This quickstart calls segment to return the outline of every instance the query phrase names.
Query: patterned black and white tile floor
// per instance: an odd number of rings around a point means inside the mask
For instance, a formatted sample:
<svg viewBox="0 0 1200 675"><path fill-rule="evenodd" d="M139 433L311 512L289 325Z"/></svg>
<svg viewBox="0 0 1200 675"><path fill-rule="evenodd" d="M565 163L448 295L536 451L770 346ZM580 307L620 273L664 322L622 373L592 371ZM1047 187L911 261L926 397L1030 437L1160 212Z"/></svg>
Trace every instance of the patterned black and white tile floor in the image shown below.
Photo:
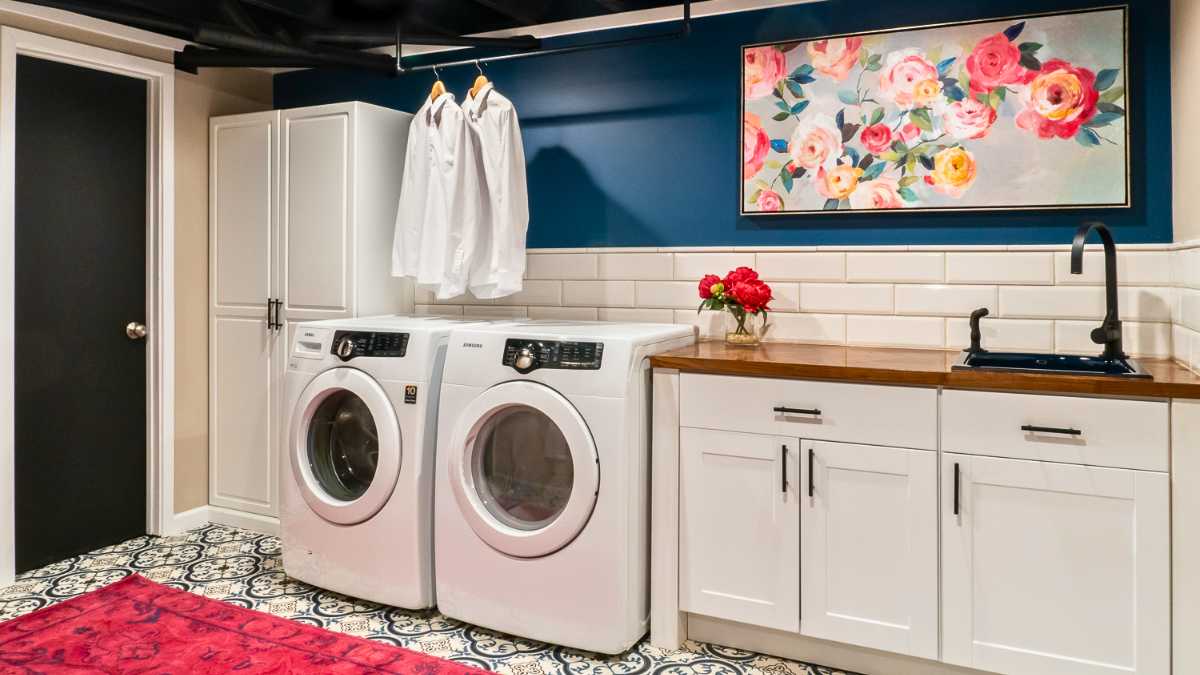
<svg viewBox="0 0 1200 675"><path fill-rule="evenodd" d="M280 541L275 537L229 527L210 525L173 537L141 537L22 574L12 585L0 588L0 622L107 585L134 572L152 580L226 602L458 661L506 675L781 675L844 675L838 671L714 645L690 642L680 651L663 651L643 641L625 654L609 657L552 646L504 635L449 619L432 610L414 611L387 607L335 594L286 577L279 556Z"/></svg>

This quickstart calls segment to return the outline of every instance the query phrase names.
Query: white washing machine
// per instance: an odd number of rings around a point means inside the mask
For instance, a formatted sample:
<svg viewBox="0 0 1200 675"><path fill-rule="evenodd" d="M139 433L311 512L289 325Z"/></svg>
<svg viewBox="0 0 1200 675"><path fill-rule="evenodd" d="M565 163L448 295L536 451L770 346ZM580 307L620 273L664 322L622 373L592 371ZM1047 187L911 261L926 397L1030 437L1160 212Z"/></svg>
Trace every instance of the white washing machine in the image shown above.
<svg viewBox="0 0 1200 675"><path fill-rule="evenodd" d="M613 654L627 650L645 634L648 625L649 517L649 355L694 343L694 329L689 326L584 322L528 321L456 328L451 335L442 387L435 499L435 572L439 610L451 617L503 632L578 649Z"/></svg>
<svg viewBox="0 0 1200 675"><path fill-rule="evenodd" d="M283 565L288 576L346 595L404 608L424 608L434 605L432 546L432 489L439 387L450 328L467 322L427 317L377 317L313 322L297 325L288 356L285 410L290 411L280 476Z"/></svg>

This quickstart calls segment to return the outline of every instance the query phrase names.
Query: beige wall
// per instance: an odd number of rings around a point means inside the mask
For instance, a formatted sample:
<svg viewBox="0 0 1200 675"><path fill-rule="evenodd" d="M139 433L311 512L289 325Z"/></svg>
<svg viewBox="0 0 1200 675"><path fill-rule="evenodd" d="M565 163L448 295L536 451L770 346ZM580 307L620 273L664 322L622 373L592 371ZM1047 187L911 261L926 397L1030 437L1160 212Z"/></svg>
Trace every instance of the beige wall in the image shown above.
<svg viewBox="0 0 1200 675"><path fill-rule="evenodd" d="M1200 153L1200 136L1190 122L1200 115L1200 87L1195 86L1200 79L1200 5L1197 0L1172 0L1172 50L1171 76L1172 80L1173 156L1173 216L1175 241L1200 240L1200 190L1196 189L1200 181L1200 169L1194 161L1183 161Z"/></svg>
<svg viewBox="0 0 1200 675"><path fill-rule="evenodd" d="M178 513L207 503L208 455L207 297L208 285L208 120L210 116L265 110L271 107L271 76L268 72L241 69L203 70L199 76L176 71L175 124L176 238L175 272L176 278L175 509ZM98 34L0 10L0 24L167 62L171 62L172 52L154 47L115 39Z"/></svg>

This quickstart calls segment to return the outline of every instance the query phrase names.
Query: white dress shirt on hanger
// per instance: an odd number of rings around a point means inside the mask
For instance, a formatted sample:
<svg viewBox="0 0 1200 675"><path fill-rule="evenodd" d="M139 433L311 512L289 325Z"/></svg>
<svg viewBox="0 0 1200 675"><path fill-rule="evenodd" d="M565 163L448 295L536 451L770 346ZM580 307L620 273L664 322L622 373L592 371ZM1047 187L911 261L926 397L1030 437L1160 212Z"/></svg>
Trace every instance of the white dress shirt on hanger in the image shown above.
<svg viewBox="0 0 1200 675"><path fill-rule="evenodd" d="M469 286L474 297L482 299L497 298L513 294L522 289L526 258L526 238L529 216L525 160L517 114L510 100L495 90L493 83L486 83L473 96L468 94L463 107L482 164L482 179L479 188L482 194L481 230L470 272Z"/></svg>
<svg viewBox="0 0 1200 675"><path fill-rule="evenodd" d="M435 100L427 100L415 116L410 129L393 248L392 275L414 277L419 286L434 290L438 299L449 299L463 294L467 289L482 223L481 165L473 133L470 133L464 111L455 103L453 94L444 93Z"/></svg>

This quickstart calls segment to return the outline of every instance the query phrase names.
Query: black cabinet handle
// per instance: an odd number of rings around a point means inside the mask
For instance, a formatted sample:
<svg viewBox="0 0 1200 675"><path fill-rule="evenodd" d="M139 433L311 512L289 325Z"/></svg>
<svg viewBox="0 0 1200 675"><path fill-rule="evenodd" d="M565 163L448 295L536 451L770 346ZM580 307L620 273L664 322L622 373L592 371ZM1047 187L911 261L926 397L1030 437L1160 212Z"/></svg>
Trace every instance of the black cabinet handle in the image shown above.
<svg viewBox="0 0 1200 675"><path fill-rule="evenodd" d="M953 466L954 470L953 499L953 514L957 516L960 515L960 492L961 476L960 465L956 462Z"/></svg>
<svg viewBox="0 0 1200 675"><path fill-rule="evenodd" d="M786 494L788 490L787 469L787 462L788 446L784 443L781 447L782 466L781 479L781 489L782 493Z"/></svg>
<svg viewBox="0 0 1200 675"><path fill-rule="evenodd" d="M822 414L822 410L815 408L811 409L793 408L781 406L777 406L772 409L775 413L790 414L802 414L818 416Z"/></svg>
<svg viewBox="0 0 1200 675"><path fill-rule="evenodd" d="M267 309L266 324L269 331L274 329L273 311L275 306L273 298L268 298L267 303Z"/></svg>
<svg viewBox="0 0 1200 675"><path fill-rule="evenodd" d="M814 496L815 487L814 468L814 450L810 447L808 451L808 482L807 486L808 494L810 498Z"/></svg>
<svg viewBox="0 0 1200 675"><path fill-rule="evenodd" d="M1078 436L1082 434L1082 430L1071 428L1061 428L1030 425L1021 425L1020 430L1027 432L1035 432L1061 434L1073 436Z"/></svg>
<svg viewBox="0 0 1200 675"><path fill-rule="evenodd" d="M281 319L282 301L281 299L276 299L275 320L277 329L282 329L284 326Z"/></svg>

